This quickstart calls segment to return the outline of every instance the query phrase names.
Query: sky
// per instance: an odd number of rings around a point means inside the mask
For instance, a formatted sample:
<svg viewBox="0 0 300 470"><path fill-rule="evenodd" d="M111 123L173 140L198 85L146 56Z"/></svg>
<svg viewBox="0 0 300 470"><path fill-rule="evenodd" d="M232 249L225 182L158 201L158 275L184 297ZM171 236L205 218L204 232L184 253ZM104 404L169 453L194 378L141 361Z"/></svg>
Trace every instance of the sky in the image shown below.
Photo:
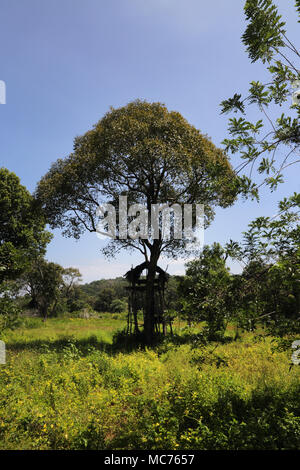
<svg viewBox="0 0 300 470"><path fill-rule="evenodd" d="M0 0L1 12L0 42L1 46L0 77L6 84L6 105L0 105L0 164L19 176L23 185L33 192L38 182L56 159L68 156L72 150L74 137L85 133L108 111L110 106L120 107L135 99L164 103L171 110L179 111L188 121L210 137L218 147L227 135L228 117L220 114L220 102L238 92L246 93L251 80L263 80L266 76L264 66L259 63L251 64L240 38L245 29L242 0L214 0L210 2L195 0ZM65 267L77 267L82 273L84 282L123 275L131 266L142 262L141 256L122 253L113 261L106 260L100 250L105 242L98 239L95 234L86 233L79 241L62 237L60 230L53 230L54 237L48 248L47 259L58 263ZM286 182L275 192L263 191L261 202L239 201L230 208L216 210L215 220L205 232L205 243L226 243L229 239L238 240L250 221L261 215L275 215L278 200L299 190L299 168L291 167L286 172ZM278 0L276 4L287 23L289 37L297 43L298 25L292 0ZM184 274L184 261L179 259L171 261L163 259L159 264L173 274ZM233 263L230 268L238 273L239 266Z"/></svg>

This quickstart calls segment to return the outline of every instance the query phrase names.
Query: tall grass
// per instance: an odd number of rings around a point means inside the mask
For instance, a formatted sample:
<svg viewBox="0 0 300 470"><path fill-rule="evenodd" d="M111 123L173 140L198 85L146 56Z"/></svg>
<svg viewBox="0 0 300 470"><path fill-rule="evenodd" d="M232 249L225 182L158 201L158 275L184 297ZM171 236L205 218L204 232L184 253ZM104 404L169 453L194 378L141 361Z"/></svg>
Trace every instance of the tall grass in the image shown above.
<svg viewBox="0 0 300 470"><path fill-rule="evenodd" d="M0 449L298 449L300 445L300 415L299 386L300 368L289 368L291 352L275 350L271 338L250 334L244 335L240 341L203 346L187 342L183 336L167 339L152 349L118 350L113 344L113 334L124 326L125 318L114 318L107 314L98 319L51 319L45 323L37 319L27 319L23 327L6 335L8 363L0 366Z"/></svg>

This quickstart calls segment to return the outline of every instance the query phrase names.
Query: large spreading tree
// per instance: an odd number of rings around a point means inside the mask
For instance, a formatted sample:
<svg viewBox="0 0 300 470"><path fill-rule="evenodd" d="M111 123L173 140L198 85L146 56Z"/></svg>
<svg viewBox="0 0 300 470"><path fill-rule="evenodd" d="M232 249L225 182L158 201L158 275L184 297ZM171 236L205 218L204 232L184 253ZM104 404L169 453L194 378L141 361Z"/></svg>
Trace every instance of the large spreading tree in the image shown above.
<svg viewBox="0 0 300 470"><path fill-rule="evenodd" d="M78 238L85 231L96 232L98 220L97 211L98 206L105 202L111 203L116 209L117 218L116 235L104 249L106 256L114 255L122 249L137 250L142 253L148 263L146 295L145 334L147 342L151 342L154 334L154 282L157 265L161 254L172 257L187 254L189 238L184 234L181 240L171 236L169 240L165 240L160 229L159 237L153 239L150 232L147 238L136 237L124 239L119 238L118 199L120 195L127 196L129 205L137 203L144 205L150 213L152 204L203 204L205 208L205 221L207 225L213 218L215 206L227 207L234 202L237 191L237 181L227 157L204 135L197 129L191 125L177 112L170 112L162 103L150 103L138 100L118 109L112 109L90 130L83 135L75 139L73 153L66 158L57 160L38 184L36 195L42 206L52 228L62 228L64 235ZM192 223L196 226L195 216Z"/></svg>

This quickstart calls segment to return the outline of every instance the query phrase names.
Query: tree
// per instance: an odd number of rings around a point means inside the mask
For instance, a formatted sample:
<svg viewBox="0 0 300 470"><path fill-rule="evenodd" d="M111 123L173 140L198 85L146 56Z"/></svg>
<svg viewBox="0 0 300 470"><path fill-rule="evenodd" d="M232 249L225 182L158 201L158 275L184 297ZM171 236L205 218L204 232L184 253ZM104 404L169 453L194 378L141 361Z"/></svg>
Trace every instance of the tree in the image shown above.
<svg viewBox="0 0 300 470"><path fill-rule="evenodd" d="M124 277L120 277L113 279L103 279L86 284L79 285L75 295L78 295L78 305L84 301L87 304L95 310L101 312L113 312L112 303L117 300L122 302L123 307L122 311L127 310L124 306L124 302L128 297L128 290L127 292L128 282ZM74 309L78 311L78 308Z"/></svg>
<svg viewBox="0 0 300 470"><path fill-rule="evenodd" d="M71 292L68 296L66 300L66 305L67 309L69 312L73 312L80 311L84 309L91 309L93 304L92 300L81 288L81 286L76 284L77 285L74 285Z"/></svg>
<svg viewBox="0 0 300 470"><path fill-rule="evenodd" d="M42 258L35 258L28 268L18 280L19 291L25 291L30 295L31 299L30 306L37 309L39 313L46 320L49 315L57 315L58 312L66 308L68 305L73 303L77 296L76 288L78 287L77 282L81 279L81 275L78 269L74 268L64 268L57 263L49 262Z"/></svg>
<svg viewBox="0 0 300 470"><path fill-rule="evenodd" d="M248 25L242 38L252 63L260 60L267 65L267 69L270 74L270 81L265 84L259 81L251 81L249 95L243 98L241 94L235 93L233 97L221 103L223 113L233 112L240 113L241 117L229 119L229 131L230 137L223 140L227 154L239 154L242 160L235 170L240 177L241 189L245 195L250 195L255 198L259 198L259 188L264 185L268 185L273 191L283 180L284 169L293 164L299 163L300 137L299 117L300 113L300 75L299 64L300 52L292 43L287 36L285 24L272 0L246 0L244 8ZM260 119L254 123L244 118L246 105L254 105L258 107ZM255 167L263 178L257 181L253 179ZM296 0L295 5L300 19L300 1ZM277 119L273 119L273 115L277 108L279 112ZM242 173L248 169L248 173Z"/></svg>
<svg viewBox="0 0 300 470"><path fill-rule="evenodd" d="M284 334L288 331L294 332L299 331L300 321L300 195L296 193L290 198L286 198L279 203L279 214L273 218L267 217L260 217L250 223L248 231L244 232L244 237L241 244L232 241L224 248L233 259L237 259L245 265L238 286L238 291L236 297L236 305L244 311L244 315L253 321L270 320L275 327L277 333Z"/></svg>
<svg viewBox="0 0 300 470"><path fill-rule="evenodd" d="M111 305L114 299L115 293L112 287L104 287L99 293L95 303L94 306L95 310L99 312L110 312L111 310Z"/></svg>
<svg viewBox="0 0 300 470"><path fill-rule="evenodd" d="M152 205L162 203L169 205L174 203L205 204L206 224L212 220L215 206L227 207L234 202L236 194L236 181L229 162L223 152L214 146L212 142L198 130L187 122L178 112L169 112L163 104L135 101L119 109L112 109L87 133L75 139L74 152L64 160L58 159L39 183L36 192L36 196L42 205L51 227L58 227L64 230L64 235L78 238L85 230L97 232L97 220L96 211L100 203L111 202L119 215L118 199L121 194L127 196L129 204L142 203L150 213ZM142 253L149 265L147 275L145 328L146 340L151 343L154 332L154 283L156 268L161 254L172 257L187 254L187 238L164 240L160 226L159 237L153 239L149 233L144 240L137 228L132 238L123 239L120 235L121 224L117 216L116 237L103 249L106 255L113 256L122 249L137 250Z"/></svg>
<svg viewBox="0 0 300 470"><path fill-rule="evenodd" d="M8 329L12 329L20 325L20 319L19 315L20 313L20 309L16 303L15 294L15 290L14 281L7 281L0 284L0 336L2 332Z"/></svg>
<svg viewBox="0 0 300 470"><path fill-rule="evenodd" d="M184 276L176 275L172 276L170 275L165 291L165 306L168 311L178 312L181 308L180 295L180 289L182 278Z"/></svg>
<svg viewBox="0 0 300 470"><path fill-rule="evenodd" d="M78 283L82 280L82 276L80 272L77 268L69 267L71 268L67 268L63 269L62 278L63 278L63 282L62 295L67 299L72 297L72 294L74 290L78 285Z"/></svg>
<svg viewBox="0 0 300 470"><path fill-rule="evenodd" d="M216 340L223 336L226 325L225 320L228 313L227 302L228 304L228 288L230 284L230 275L229 270L226 266L226 255L224 250L217 242L210 246L205 246L199 258L187 263L186 275L181 284L181 290L183 297L184 314L189 322L198 322L205 321L209 340Z"/></svg>
<svg viewBox="0 0 300 470"><path fill-rule="evenodd" d="M113 313L121 313L127 311L127 301L124 299L115 299L111 302L110 309Z"/></svg>
<svg viewBox="0 0 300 470"><path fill-rule="evenodd" d="M62 288L64 287L63 278L64 269L59 265L55 263L49 262L42 258L36 258L32 263L30 267L25 271L19 285L28 292L32 299L32 304L38 311L45 321L49 315L56 314L61 296Z"/></svg>
<svg viewBox="0 0 300 470"><path fill-rule="evenodd" d="M51 234L45 230L45 221L34 200L34 199L26 188L20 184L20 180L16 175L5 168L0 168L0 312L1 316L0 321L0 331L17 325L20 310L15 301L15 287L13 281L27 269L31 261L32 257L43 255L51 238Z"/></svg>
<svg viewBox="0 0 300 470"><path fill-rule="evenodd" d="M264 84L259 81L251 82L248 96L243 98L238 92L233 97L222 102L222 113L235 112L242 116L229 119L229 128L230 138L224 139L225 149L228 154L239 154L242 160L235 170L236 174L240 176L241 189L245 195L259 199L259 188L267 184L273 192L284 179L284 169L299 162L300 138L299 116L300 112L300 77L299 64L300 52L287 36L286 25L279 14L276 6L272 0L246 0L244 8L248 24L242 38L252 63L260 60L265 64L270 75L270 80ZM268 319L271 314L276 322L280 322L280 317L297 317L299 313L299 234L298 215L291 212L290 208L299 206L299 194L280 202L278 218L259 218L249 225L249 229L244 235L242 246L232 242L226 248L228 255L240 260L245 266L242 276L236 278L235 286L238 290L238 295L235 294L236 304L246 319L252 316L251 322L261 318ZM258 107L260 120L252 122L245 117L247 105L254 105ZM300 19L300 1L296 0L294 6ZM263 176L257 180L257 175Z"/></svg>
<svg viewBox="0 0 300 470"><path fill-rule="evenodd" d="M0 168L0 284L7 280L16 278L26 267L34 255L41 255L45 253L47 243L51 240L51 234L45 230L45 221L33 198L27 189L20 184L20 180L15 174L4 168Z"/></svg>

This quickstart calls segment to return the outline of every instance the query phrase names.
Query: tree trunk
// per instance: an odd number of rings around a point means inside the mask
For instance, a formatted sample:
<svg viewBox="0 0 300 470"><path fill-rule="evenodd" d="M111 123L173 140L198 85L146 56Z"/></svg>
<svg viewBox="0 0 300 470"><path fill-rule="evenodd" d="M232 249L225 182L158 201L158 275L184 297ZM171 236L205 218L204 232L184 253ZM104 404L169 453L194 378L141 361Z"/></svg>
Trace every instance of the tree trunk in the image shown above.
<svg viewBox="0 0 300 470"><path fill-rule="evenodd" d="M154 320L155 314L155 280L157 264L159 256L159 251L158 246L154 245L150 258L147 276L146 293L145 317L144 322L144 330L146 343L150 345L153 343L154 337L154 332L155 324Z"/></svg>
<svg viewBox="0 0 300 470"><path fill-rule="evenodd" d="M48 309L46 306L43 311L43 322L47 322L46 321L48 317Z"/></svg>
<svg viewBox="0 0 300 470"><path fill-rule="evenodd" d="M138 318L137 303L136 292L134 289L133 296L133 309L134 327L134 334L138 334L139 332L138 322Z"/></svg>
<svg viewBox="0 0 300 470"><path fill-rule="evenodd" d="M46 302L42 302L41 307L41 312L43 316L43 322L47 322L46 321L48 317L48 312L49 304Z"/></svg>

